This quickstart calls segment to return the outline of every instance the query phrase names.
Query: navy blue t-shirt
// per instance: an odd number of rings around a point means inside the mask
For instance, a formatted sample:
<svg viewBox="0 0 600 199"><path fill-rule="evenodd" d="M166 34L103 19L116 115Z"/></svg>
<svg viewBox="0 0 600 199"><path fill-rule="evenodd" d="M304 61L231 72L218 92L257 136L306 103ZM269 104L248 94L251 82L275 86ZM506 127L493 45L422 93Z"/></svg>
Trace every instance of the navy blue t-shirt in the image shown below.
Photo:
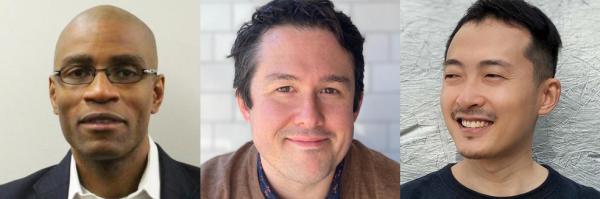
<svg viewBox="0 0 600 199"><path fill-rule="evenodd" d="M532 199L600 199L600 192L590 187L581 185L561 175L557 171L546 165L542 165L550 171L548 176L542 185L531 191L516 196L508 197L496 197L490 196L476 192L460 184L454 177L450 168L455 164L450 164L437 171L417 179L401 185L401 199L474 199L489 198Z"/></svg>

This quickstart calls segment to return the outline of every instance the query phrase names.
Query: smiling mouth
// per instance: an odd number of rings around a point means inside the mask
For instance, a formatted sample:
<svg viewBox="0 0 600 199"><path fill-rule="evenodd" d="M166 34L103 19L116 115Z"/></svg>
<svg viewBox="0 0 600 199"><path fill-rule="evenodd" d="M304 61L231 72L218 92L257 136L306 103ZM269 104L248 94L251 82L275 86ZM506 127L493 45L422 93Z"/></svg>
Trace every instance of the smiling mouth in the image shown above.
<svg viewBox="0 0 600 199"><path fill-rule="evenodd" d="M467 119L466 119L461 118L457 119L458 124L463 128L475 129L480 128L485 128L493 124L494 122L486 120L476 119L471 119L467 120Z"/></svg>
<svg viewBox="0 0 600 199"><path fill-rule="evenodd" d="M296 145L302 148L317 148L321 146L328 141L328 138L324 137L293 137L289 138L286 138L287 140Z"/></svg>

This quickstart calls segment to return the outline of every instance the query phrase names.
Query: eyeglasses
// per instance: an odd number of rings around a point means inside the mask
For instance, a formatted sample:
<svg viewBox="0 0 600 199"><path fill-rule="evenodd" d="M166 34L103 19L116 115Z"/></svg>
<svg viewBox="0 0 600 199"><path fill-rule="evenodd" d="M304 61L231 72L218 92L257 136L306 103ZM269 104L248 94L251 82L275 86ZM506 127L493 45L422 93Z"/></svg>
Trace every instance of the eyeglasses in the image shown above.
<svg viewBox="0 0 600 199"><path fill-rule="evenodd" d="M90 84L94 79L98 71L104 71L105 74L110 82L116 84L129 84L138 82L142 80L145 75L157 75L157 71L154 69L146 69L133 66L126 66L110 67L103 69L97 69L93 67L89 66L70 66L62 68L58 71L54 71L54 75L58 76L61 81L67 84L75 85Z"/></svg>

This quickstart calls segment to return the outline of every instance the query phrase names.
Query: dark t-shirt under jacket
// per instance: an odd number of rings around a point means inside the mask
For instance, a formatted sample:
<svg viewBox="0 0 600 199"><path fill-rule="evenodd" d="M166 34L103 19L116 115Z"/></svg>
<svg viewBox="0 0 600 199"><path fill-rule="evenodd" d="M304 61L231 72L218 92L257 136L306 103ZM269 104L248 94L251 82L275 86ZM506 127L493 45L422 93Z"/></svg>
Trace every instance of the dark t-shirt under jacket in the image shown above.
<svg viewBox="0 0 600 199"><path fill-rule="evenodd" d="M401 199L479 199L483 198L487 199L498 198L523 199L600 199L600 192L590 187L581 185L561 175L557 171L546 165L542 165L550 171L548 176L542 185L526 193L509 197L496 197L490 196L476 192L460 184L454 177L450 168L455 164L450 164L437 171L407 183L401 185Z"/></svg>

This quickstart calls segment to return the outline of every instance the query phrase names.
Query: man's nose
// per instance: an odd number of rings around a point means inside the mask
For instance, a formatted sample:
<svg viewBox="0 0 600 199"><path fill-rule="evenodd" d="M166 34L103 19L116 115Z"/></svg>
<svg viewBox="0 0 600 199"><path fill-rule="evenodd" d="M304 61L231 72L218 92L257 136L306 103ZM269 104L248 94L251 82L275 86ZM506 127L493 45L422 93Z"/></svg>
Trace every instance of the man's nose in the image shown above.
<svg viewBox="0 0 600 199"><path fill-rule="evenodd" d="M116 87L110 82L108 78L104 72L100 72L96 74L96 75L93 81L85 88L85 92L83 97L86 102L91 102L95 103L102 104L119 101L119 93Z"/></svg>
<svg viewBox="0 0 600 199"><path fill-rule="evenodd" d="M313 128L324 125L324 118L321 105L318 98L317 94L310 94L303 97L299 104L297 114L295 118L295 123L299 126L305 128Z"/></svg>
<svg viewBox="0 0 600 199"><path fill-rule="evenodd" d="M476 80L471 80L466 82L459 94L456 100L457 104L461 107L464 108L479 107L483 106L485 102L485 98L482 93L483 91L481 87L480 83L476 82Z"/></svg>

